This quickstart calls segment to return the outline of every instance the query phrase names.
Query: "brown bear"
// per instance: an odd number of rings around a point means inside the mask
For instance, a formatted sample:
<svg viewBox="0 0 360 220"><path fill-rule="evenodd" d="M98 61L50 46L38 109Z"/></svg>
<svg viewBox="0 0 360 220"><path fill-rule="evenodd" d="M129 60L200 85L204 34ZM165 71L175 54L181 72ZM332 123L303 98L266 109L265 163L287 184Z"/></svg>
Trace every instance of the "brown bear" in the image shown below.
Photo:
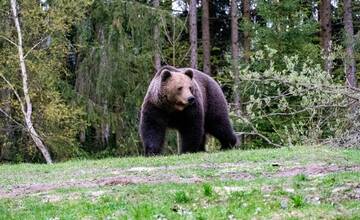
<svg viewBox="0 0 360 220"><path fill-rule="evenodd" d="M177 68L170 66L163 66L155 75L150 84L142 105L140 120L140 134L145 150L145 155L155 155L161 153L167 128L173 128L179 131L181 142L180 153L205 151L205 142L206 134L210 134L220 141L222 149L227 149L235 146L237 142L237 138L230 123L229 118L226 99L220 87L215 80L204 73L195 69L187 68Z"/></svg>

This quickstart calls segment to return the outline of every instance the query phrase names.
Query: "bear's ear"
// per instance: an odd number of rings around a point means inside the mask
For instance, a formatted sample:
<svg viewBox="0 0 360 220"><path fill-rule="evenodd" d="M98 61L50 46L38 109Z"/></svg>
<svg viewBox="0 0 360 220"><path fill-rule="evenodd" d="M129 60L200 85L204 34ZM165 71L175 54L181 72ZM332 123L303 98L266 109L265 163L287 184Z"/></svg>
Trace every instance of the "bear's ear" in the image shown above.
<svg viewBox="0 0 360 220"><path fill-rule="evenodd" d="M164 70L163 72L162 70L161 77L162 82L164 82L169 78L171 77L171 72L167 70Z"/></svg>
<svg viewBox="0 0 360 220"><path fill-rule="evenodd" d="M193 71L191 69L187 69L184 73L186 75L191 79L193 78Z"/></svg>

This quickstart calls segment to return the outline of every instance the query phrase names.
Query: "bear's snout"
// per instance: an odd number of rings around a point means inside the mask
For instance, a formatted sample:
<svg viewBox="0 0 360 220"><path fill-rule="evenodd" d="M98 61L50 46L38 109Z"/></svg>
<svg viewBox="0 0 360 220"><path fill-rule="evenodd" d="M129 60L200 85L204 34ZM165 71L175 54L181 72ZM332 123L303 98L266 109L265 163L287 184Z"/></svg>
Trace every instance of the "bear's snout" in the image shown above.
<svg viewBox="0 0 360 220"><path fill-rule="evenodd" d="M188 104L191 105L195 102L195 98L196 97L192 96L188 98Z"/></svg>

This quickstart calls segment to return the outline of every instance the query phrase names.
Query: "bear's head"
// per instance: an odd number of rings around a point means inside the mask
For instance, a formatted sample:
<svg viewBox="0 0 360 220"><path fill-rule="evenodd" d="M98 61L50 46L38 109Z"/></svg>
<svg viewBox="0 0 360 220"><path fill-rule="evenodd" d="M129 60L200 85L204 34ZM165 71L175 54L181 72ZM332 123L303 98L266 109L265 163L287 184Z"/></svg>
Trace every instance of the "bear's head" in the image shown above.
<svg viewBox="0 0 360 220"><path fill-rule="evenodd" d="M195 98L193 92L193 88L194 84L193 79L193 72L190 68L184 71L172 71L165 69L160 73L161 81L161 90L160 92L162 95L164 99L165 97L167 106L174 110L179 111L183 111L186 107L191 105L195 103Z"/></svg>

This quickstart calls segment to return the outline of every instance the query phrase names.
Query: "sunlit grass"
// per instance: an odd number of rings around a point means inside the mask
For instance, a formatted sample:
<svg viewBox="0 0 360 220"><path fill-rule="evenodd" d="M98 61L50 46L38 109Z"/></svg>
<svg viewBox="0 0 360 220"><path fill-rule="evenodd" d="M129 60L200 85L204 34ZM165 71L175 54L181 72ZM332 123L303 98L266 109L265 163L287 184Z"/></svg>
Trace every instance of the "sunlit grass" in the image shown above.
<svg viewBox="0 0 360 220"><path fill-rule="evenodd" d="M291 176L275 176L282 170L314 164L345 166L359 165L360 152L356 150L341 150L322 147L294 147L292 148L252 150L247 151L233 150L224 152L189 154L185 155L147 158L141 157L70 161L49 166L29 164L5 165L0 166L0 191L7 192L17 186L37 184L59 184L68 182L100 180L104 178L130 175L143 178L150 178L154 176L165 175L166 179L162 182L141 183L119 184L88 187L67 187L63 185L53 190L36 192L9 198L0 198L0 219L249 219L253 218L304 219L355 219L360 218L360 201L356 199L360 173L356 171L345 171L315 175L301 173ZM173 175L181 179L190 179L196 177L202 181L180 183L170 179ZM250 176L235 178L239 173L245 173Z"/></svg>

